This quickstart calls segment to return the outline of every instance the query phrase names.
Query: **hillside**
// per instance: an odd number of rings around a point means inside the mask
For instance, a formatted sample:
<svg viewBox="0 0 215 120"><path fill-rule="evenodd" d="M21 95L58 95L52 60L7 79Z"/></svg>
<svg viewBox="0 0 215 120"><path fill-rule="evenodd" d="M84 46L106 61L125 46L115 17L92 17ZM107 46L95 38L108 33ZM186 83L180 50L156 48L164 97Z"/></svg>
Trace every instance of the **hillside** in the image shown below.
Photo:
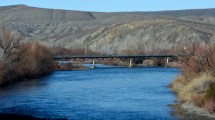
<svg viewBox="0 0 215 120"><path fill-rule="evenodd" d="M60 10L39 8L22 5L15 5L13 6L8 6L0 7L0 21L2 26L19 31L26 37L26 40L37 40L48 46L60 46L74 49L75 48L84 48L86 47L94 51L112 54L121 53L125 50L142 50L152 52L157 49L166 49L179 44L187 45L197 41L203 44L214 44L215 39L214 35L215 31L215 9L191 10L171 11L149 12L124 12L111 13L93 12L89 12L66 10Z"/></svg>

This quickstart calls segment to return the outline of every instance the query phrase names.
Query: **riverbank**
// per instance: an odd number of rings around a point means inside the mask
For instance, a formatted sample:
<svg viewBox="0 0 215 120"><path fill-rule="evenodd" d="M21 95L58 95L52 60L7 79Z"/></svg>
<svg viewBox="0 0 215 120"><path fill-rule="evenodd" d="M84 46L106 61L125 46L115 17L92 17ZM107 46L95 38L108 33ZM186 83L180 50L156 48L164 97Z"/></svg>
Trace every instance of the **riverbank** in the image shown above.
<svg viewBox="0 0 215 120"><path fill-rule="evenodd" d="M55 70L59 71L63 71L78 70L88 70L90 69L86 67L82 64L80 64L67 62L65 63L56 63L55 68Z"/></svg>
<svg viewBox="0 0 215 120"><path fill-rule="evenodd" d="M0 120L47 120L49 119L36 118L31 116L25 115L20 115L10 114L6 114L0 113Z"/></svg>
<svg viewBox="0 0 215 120"><path fill-rule="evenodd" d="M180 119L193 120L215 120L215 115L209 113L209 112L204 109L197 107L196 106L189 103L177 103L179 104L174 104L170 105L172 108L173 109L172 114L175 116Z"/></svg>
<svg viewBox="0 0 215 120"><path fill-rule="evenodd" d="M0 113L0 120L67 120L67 118L58 118L54 119L46 118L37 118L32 116L26 115L22 115L10 114L6 114Z"/></svg>
<svg viewBox="0 0 215 120"><path fill-rule="evenodd" d="M177 94L177 98L178 100L177 104L172 106L175 110L176 112L176 114L183 114L180 116L184 116L188 118L202 118L202 117L207 120L208 119L215 119L214 108L214 103L213 99L211 102L211 96L214 96L210 94L211 90L211 87L215 81L214 77L207 73L203 73L197 76L198 77L193 78L188 82L185 76L180 76L175 80L172 82L170 86L175 93Z"/></svg>
<svg viewBox="0 0 215 120"><path fill-rule="evenodd" d="M215 47L214 45L210 46L197 44L192 44L194 45L186 48L187 49L182 49L182 52L187 54L187 56L183 56L179 58L181 65L180 63L181 69L181 75L176 78L171 84L170 86L175 93L177 94L178 104L184 111L190 113L211 118L211 119L214 118L215 114L215 60L215 56L214 55Z"/></svg>

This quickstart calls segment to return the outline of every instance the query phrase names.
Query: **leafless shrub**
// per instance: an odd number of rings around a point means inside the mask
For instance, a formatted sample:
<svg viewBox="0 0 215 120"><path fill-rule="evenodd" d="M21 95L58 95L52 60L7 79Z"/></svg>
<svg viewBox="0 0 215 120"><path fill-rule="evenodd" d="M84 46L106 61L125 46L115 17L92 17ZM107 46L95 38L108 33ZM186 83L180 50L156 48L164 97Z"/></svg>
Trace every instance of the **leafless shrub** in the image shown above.
<svg viewBox="0 0 215 120"><path fill-rule="evenodd" d="M140 55L145 54L145 51L143 50L135 50L125 49L120 52L121 53L125 55L139 55L142 54Z"/></svg>
<svg viewBox="0 0 215 120"><path fill-rule="evenodd" d="M49 49L44 46L43 46L38 43L25 43L21 41L22 39L21 35L17 32L9 31L11 30L2 29L0 32L0 49L2 52L2 57L0 60L0 84L16 81L17 79L24 78L40 76L49 72L53 70L54 68L54 63L52 58L52 54Z"/></svg>
<svg viewBox="0 0 215 120"><path fill-rule="evenodd" d="M20 34L20 33L12 31L6 29L2 29L1 31L0 29L0 48L2 49L3 53L3 59L8 60L9 60L12 55L15 54L14 51L19 48L20 43L22 39L21 35Z"/></svg>
<svg viewBox="0 0 215 120"><path fill-rule="evenodd" d="M100 53L92 52L94 51L87 49L89 50L79 49L80 48L74 49L69 49L61 47L54 47L49 49L51 50L51 51L54 56L66 56L77 55L81 56L79 55L100 55Z"/></svg>
<svg viewBox="0 0 215 120"><path fill-rule="evenodd" d="M22 66L17 67L20 69L23 69L20 71L24 71L25 76L29 76L27 77L34 76L40 76L42 74L47 73L53 70L54 62L52 58L52 54L49 49L44 46L40 45L42 44L37 43L31 44L33 43L23 43L22 46L23 49L28 49L28 51L24 58Z"/></svg>
<svg viewBox="0 0 215 120"><path fill-rule="evenodd" d="M184 50L183 48L182 53L184 53L184 57L183 55L180 59L181 65L181 67L183 71L183 75L188 76L194 76L202 72L215 72L215 56L214 52L215 50L215 46L201 45L195 44L191 47L184 47Z"/></svg>

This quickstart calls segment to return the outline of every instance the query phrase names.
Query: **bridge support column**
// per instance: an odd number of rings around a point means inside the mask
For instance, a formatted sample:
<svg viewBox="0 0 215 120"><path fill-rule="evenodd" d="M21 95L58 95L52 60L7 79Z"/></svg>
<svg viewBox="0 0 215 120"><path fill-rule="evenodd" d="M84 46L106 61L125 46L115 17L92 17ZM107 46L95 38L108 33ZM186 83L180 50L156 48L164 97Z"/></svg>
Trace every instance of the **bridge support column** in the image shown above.
<svg viewBox="0 0 215 120"><path fill-rule="evenodd" d="M92 59L92 64L91 68L93 69L96 68L95 63L95 59Z"/></svg>
<svg viewBox="0 0 215 120"><path fill-rule="evenodd" d="M169 57L166 58L166 63L169 63Z"/></svg>
<svg viewBox="0 0 215 120"><path fill-rule="evenodd" d="M131 57L129 60L129 67L133 67L133 59Z"/></svg>

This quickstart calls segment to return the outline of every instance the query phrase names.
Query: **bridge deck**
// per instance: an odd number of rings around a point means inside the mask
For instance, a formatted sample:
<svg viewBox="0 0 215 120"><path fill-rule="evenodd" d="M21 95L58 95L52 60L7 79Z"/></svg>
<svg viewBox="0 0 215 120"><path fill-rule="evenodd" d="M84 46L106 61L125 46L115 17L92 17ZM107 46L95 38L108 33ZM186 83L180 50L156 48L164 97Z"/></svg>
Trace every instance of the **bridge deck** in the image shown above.
<svg viewBox="0 0 215 120"><path fill-rule="evenodd" d="M62 60L75 59L106 59L111 58L111 59L115 58L124 59L134 58L138 59L137 58L141 59L152 58L176 58L179 56L175 55L113 55L107 56L108 55L103 56L105 55L98 56L100 55L94 56L82 55L84 56L57 56L52 59L58 60Z"/></svg>

